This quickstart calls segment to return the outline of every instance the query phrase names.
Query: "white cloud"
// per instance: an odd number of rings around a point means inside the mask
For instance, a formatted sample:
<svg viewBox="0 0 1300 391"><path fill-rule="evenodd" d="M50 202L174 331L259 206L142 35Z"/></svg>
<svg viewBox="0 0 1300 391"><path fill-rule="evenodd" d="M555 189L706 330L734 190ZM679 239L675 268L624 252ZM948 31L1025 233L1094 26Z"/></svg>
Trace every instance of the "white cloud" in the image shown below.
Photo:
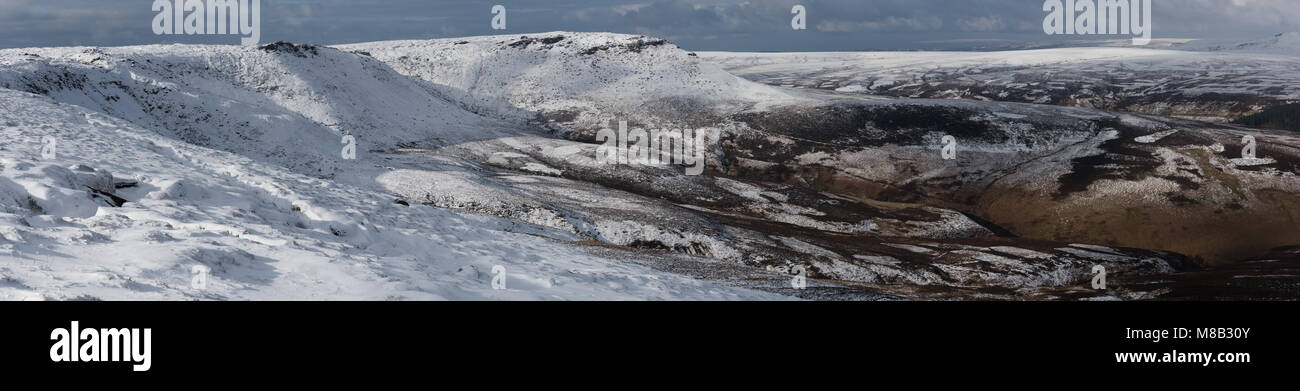
<svg viewBox="0 0 1300 391"><path fill-rule="evenodd" d="M962 31L975 32L993 32L1005 30L1007 26L999 16L982 16L973 18L958 18L957 25Z"/></svg>

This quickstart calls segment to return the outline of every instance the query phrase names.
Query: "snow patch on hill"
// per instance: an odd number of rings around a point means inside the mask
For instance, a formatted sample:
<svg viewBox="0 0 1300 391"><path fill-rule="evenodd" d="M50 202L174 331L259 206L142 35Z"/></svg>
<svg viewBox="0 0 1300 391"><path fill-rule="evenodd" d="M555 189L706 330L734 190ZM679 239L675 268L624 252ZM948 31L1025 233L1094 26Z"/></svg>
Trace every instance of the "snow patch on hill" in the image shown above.
<svg viewBox="0 0 1300 391"><path fill-rule="evenodd" d="M248 158L185 143L100 113L19 91L0 89L0 261L0 299L133 299L307 300L502 299L776 299L782 296L718 285L593 256L545 237L563 234L519 226L506 220L462 214L427 206L394 204L385 192L298 174ZM56 159L43 160L40 153L44 134L58 138ZM507 290L492 290L493 266L505 266ZM196 265L212 270L206 289L192 285ZM127 200L119 206L101 192Z"/></svg>
<svg viewBox="0 0 1300 391"><path fill-rule="evenodd" d="M963 99L1074 106L1224 122L1274 106L1300 100L1300 53L1297 35L1290 34L1259 44L1244 44L1240 49L1204 51L1140 48L1087 47L988 52L870 52L770 53L702 52L698 55L741 77L770 85L854 94L920 98Z"/></svg>
<svg viewBox="0 0 1300 391"><path fill-rule="evenodd" d="M777 89L746 81L661 39L626 34L553 32L527 35L508 35L417 41L395 41L341 45L340 49L364 53L385 62L398 72L428 82L424 87L463 104L470 111L522 121L552 121L578 124L584 127L601 126L610 120L661 126L694 124L716 112L732 112L760 105L798 100Z"/></svg>
<svg viewBox="0 0 1300 391"><path fill-rule="evenodd" d="M1217 40L1194 40L1183 44L1171 46L1175 49L1199 51L1226 51L1275 54L1300 56L1300 32L1278 33L1271 37L1246 42Z"/></svg>
<svg viewBox="0 0 1300 391"><path fill-rule="evenodd" d="M61 102L80 105L193 144L228 151L286 167L311 176L329 177L338 172L344 134L357 138L357 155L402 144L439 145L491 137L505 133L504 126L466 111L417 85L414 81L371 58L324 47L278 43L259 47L191 45L158 45L112 48L45 48L0 50L0 87L50 96Z"/></svg>

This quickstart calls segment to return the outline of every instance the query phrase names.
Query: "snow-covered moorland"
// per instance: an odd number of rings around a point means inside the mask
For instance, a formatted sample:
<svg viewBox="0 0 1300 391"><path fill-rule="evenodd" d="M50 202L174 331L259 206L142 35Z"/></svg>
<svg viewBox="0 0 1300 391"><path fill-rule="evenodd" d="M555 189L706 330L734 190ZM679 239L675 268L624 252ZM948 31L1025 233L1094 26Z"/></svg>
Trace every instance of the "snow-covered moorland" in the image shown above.
<svg viewBox="0 0 1300 391"><path fill-rule="evenodd" d="M0 52L0 149L0 293L4 299L769 299L781 296L710 283L593 255L564 244L572 236L504 219L395 202L396 197L374 181L382 173L369 150L390 147L399 141L459 141L493 136L506 126L468 112L417 87L372 59L323 48L315 59L269 49L180 45L101 49L87 48L8 50ZM342 160L342 133L359 139L359 160ZM195 266L212 270L205 288L195 288ZM505 267L505 290L493 290L494 266ZM54 158L42 157L45 136L54 137Z"/></svg>
<svg viewBox="0 0 1300 391"><path fill-rule="evenodd" d="M703 52L699 55L738 75L767 84L810 89L834 90L842 93L949 99L953 98L1076 106L1223 122L1300 99L1300 33L1287 33L1261 40L1241 43L1194 41L1163 48L1125 47L1081 47L985 52L882 52L768 53Z"/></svg>
<svg viewBox="0 0 1300 391"><path fill-rule="evenodd" d="M94 111L27 93L0 89L0 123L4 129L0 150L0 250L1 294L5 299L462 299L773 299L773 295L712 284L589 255L547 238L542 229L524 228L503 219L463 214L437 208L394 204L393 196L377 189L306 176L234 154L191 145ZM40 153L44 134L57 138L55 159L43 159ZM211 268L207 289L194 287L193 266ZM505 266L507 290L492 290L493 266ZM106 194L129 200L118 207Z"/></svg>
<svg viewBox="0 0 1300 391"><path fill-rule="evenodd" d="M999 103L872 99L800 92L748 81L658 38L617 34L551 33L421 41L376 42L332 47L278 43L255 47L168 45L113 48L41 48L0 50L0 274L0 296L9 299L527 299L1043 298L1076 297L1097 264L1119 277L1165 275L1196 266L1182 254L1046 237L1010 236L965 203L996 183L1034 184L1032 200L1051 200L1058 182L1119 134L1147 147L1139 152L1171 155L1240 134L1153 118L1122 117L1093 110ZM705 175L687 176L679 166L611 166L595 163L594 131L616 120L644 128L714 128L723 135L709 150ZM1106 169L1078 173L1068 179L1102 191L1129 187L1151 175L1176 176L1180 171L1141 170L1137 176L1114 175L1114 163L1102 161ZM963 126L963 159L946 166L929 148L949 121ZM1275 165L1229 174L1281 180L1268 191L1291 186ZM793 270L805 270L811 279L806 290L790 290ZM1083 292L1086 296L1149 298L1152 292ZM895 199L900 192L933 192L930 199ZM207 283L195 285L195 268L212 271ZM504 267L505 289L492 289L499 266ZM1282 134L1259 135L1264 142L1293 142ZM54 141L53 156L42 155L48 136ZM1266 147L1287 168L1295 162Z"/></svg>

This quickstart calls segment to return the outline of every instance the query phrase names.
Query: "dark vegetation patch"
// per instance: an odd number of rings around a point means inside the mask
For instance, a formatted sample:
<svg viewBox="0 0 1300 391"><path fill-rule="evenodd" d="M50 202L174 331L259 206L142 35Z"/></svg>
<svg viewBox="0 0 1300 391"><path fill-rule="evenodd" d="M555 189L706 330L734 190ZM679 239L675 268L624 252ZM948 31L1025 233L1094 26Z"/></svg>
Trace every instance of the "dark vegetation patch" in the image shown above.
<svg viewBox="0 0 1300 391"><path fill-rule="evenodd" d="M1231 118L1244 113L1251 112L1255 106L1275 103L1272 99L1255 95L1211 92L1192 96L1185 95L1179 90L1163 92L1157 92L1128 96L1112 105L1097 107L1110 110L1136 112L1157 115L1184 115L1195 114L1211 116L1217 116L1216 110Z"/></svg>
<svg viewBox="0 0 1300 391"><path fill-rule="evenodd" d="M310 44L296 44L283 41L278 41L273 43L261 46L258 48L264 51L275 53L283 53L305 58L309 55L314 56L318 55L318 46Z"/></svg>
<svg viewBox="0 0 1300 391"><path fill-rule="evenodd" d="M1232 123L1258 128L1274 129L1296 131L1300 131L1300 103L1287 104L1271 107L1260 112L1237 119Z"/></svg>
<svg viewBox="0 0 1300 391"><path fill-rule="evenodd" d="M1116 129L1119 133L1117 138L1103 142L1099 147L1103 153L1077 158L1070 162L1072 171L1059 178L1060 186L1053 197L1057 201L1062 200L1074 193L1086 191L1091 184L1104 179L1135 181L1148 177L1162 164L1162 160L1154 155L1147 147L1129 142L1132 138L1149 133L1144 130L1127 126L1114 119L1098 121L1098 127Z"/></svg>
<svg viewBox="0 0 1300 391"><path fill-rule="evenodd" d="M661 39L653 39L637 38L636 41L625 44L609 44L592 47L580 53L584 55L592 55L598 52L619 48L632 53L638 53L647 48L665 45L668 41Z"/></svg>
<svg viewBox="0 0 1300 391"><path fill-rule="evenodd" d="M1125 284L1136 289L1165 291L1158 300L1233 301L1293 301L1300 292L1300 262L1300 247L1279 247L1259 256L1228 264L1201 267L1186 273L1173 274L1170 278L1121 280Z"/></svg>
<svg viewBox="0 0 1300 391"><path fill-rule="evenodd" d="M994 233L998 237L1012 238L1017 236L1009 230L983 218L969 213L961 212L964 215L976 223Z"/></svg>
<svg viewBox="0 0 1300 391"><path fill-rule="evenodd" d="M819 106L799 106L759 112L746 112L733 115L730 119L745 124L757 132L723 135L723 144L730 164L738 157L769 162L783 162L803 154L820 151L835 153L891 145L919 145L927 143L927 138L940 134L953 135L964 142L997 144L1009 142L1009 138L997 122L981 119L983 113L963 108L937 105L917 105L899 104L882 106L842 103ZM792 138L793 144L771 139L769 134ZM1049 125L1035 125L1050 133Z"/></svg>
<svg viewBox="0 0 1300 391"><path fill-rule="evenodd" d="M111 193L92 188L87 186L88 191L92 194L93 198L104 200L108 204L113 207L120 207L129 201Z"/></svg>
<svg viewBox="0 0 1300 391"><path fill-rule="evenodd" d="M550 45L563 41L565 37L561 35L559 36L540 38L533 38L526 36L521 36L519 40L508 44L509 47L521 49L525 49L533 44Z"/></svg>
<svg viewBox="0 0 1300 391"><path fill-rule="evenodd" d="M547 112L540 114L549 121L563 123L569 123L575 121L581 113L576 110L556 110Z"/></svg>
<svg viewBox="0 0 1300 391"><path fill-rule="evenodd" d="M1124 89L1124 80L1099 81L1088 78L1060 80L1062 76L1033 73L1013 73L1013 82L1033 85L1025 86L988 85L969 79L969 74L927 74L923 83L897 82L890 86L872 89L872 93L900 97L943 99L954 98L1085 107L1107 110L1169 116L1190 115L1212 116L1230 120L1254 111L1254 107L1277 105L1277 100L1266 95L1284 95L1286 88L1281 86L1265 88L1254 94L1224 93L1212 92L1191 96L1181 93L1186 88L1196 87L1196 84L1181 85L1173 83L1164 86L1166 90L1149 91ZM842 86L822 87L823 80L795 80L769 79L762 82L770 84L795 84L810 88L834 89ZM985 69L985 74L1011 72L1021 67ZM1138 74L1135 78L1159 79L1167 75L1153 74Z"/></svg>
<svg viewBox="0 0 1300 391"><path fill-rule="evenodd" d="M840 147L859 147L893 145L914 145L924 143L926 134L943 133L964 140L991 143L1007 142L1007 135L989 122L975 118L981 113L971 110L949 106L900 104L880 106L849 104L834 104L821 106L793 108L761 112L748 112L735 115L734 119L762 132L793 137L803 140Z"/></svg>
<svg viewBox="0 0 1300 391"><path fill-rule="evenodd" d="M654 240L647 241L645 240L635 240L628 244L628 247L643 249L659 250L663 250L702 256L710 254L711 252L708 246L699 242L691 242L689 246L681 245L668 246L660 241Z"/></svg>
<svg viewBox="0 0 1300 391"><path fill-rule="evenodd" d="M83 90L89 81L85 74L73 73L62 67L58 67L54 70L24 75L15 80L16 84L4 83L3 88L13 89L40 95L48 95L51 91L70 90Z"/></svg>

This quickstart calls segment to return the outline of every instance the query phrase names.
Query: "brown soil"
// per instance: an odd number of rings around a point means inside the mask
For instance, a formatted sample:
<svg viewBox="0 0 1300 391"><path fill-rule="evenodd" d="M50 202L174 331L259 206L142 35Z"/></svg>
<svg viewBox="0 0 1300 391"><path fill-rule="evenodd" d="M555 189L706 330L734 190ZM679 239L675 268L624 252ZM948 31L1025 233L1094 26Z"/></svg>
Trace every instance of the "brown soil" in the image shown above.
<svg viewBox="0 0 1300 391"><path fill-rule="evenodd" d="M1118 200L1109 198L1063 203L1053 201L1040 195L1013 189L1005 189L987 196L979 209L988 219L1021 236L1046 239L1106 245L1164 250L1201 258L1210 264L1228 263L1265 253L1274 248L1300 242L1300 195L1274 191L1255 191L1262 205L1252 208L1232 209L1203 204L1174 206L1165 202L1136 199Z"/></svg>
<svg viewBox="0 0 1300 391"><path fill-rule="evenodd" d="M958 210L984 219L1022 237L1037 239L1170 251L1201 259L1210 264L1226 264L1262 254L1277 247L1300 244L1300 194L1271 190L1253 190L1255 202L1218 205L1203 200L1197 189L1190 189L1150 198L1133 197L1122 199L1112 197L1084 198L1090 191L1081 191L1059 200L1053 190L1042 191L994 186L975 199L950 200L957 192L928 194L921 189L903 188L866 180L829 167L811 166L797 172L769 173L744 172L740 175L804 186L852 197L922 204ZM1237 178L1222 173L1208 165L1208 157L1198 156L1198 163L1208 182L1219 182L1240 194L1244 192Z"/></svg>

